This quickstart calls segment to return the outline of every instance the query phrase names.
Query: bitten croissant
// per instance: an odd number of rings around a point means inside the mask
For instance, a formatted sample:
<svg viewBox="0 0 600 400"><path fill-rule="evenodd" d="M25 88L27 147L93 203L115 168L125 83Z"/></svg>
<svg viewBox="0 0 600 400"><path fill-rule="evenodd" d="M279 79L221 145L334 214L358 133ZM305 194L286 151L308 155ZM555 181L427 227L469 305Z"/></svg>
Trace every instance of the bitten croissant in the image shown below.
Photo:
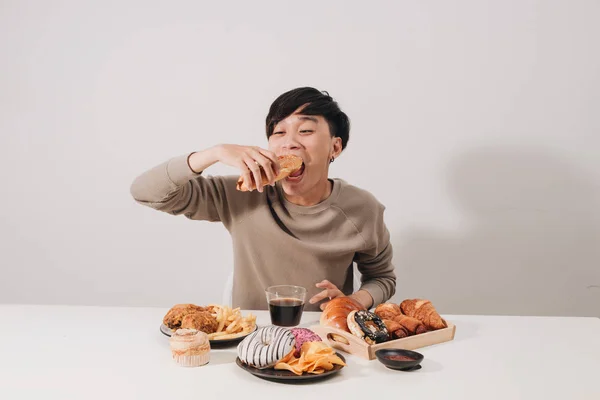
<svg viewBox="0 0 600 400"><path fill-rule="evenodd" d="M407 299L400 304L400 308L405 315L418 319L428 328L432 330L447 328L447 323L438 313L431 302L429 300L419 299Z"/></svg>

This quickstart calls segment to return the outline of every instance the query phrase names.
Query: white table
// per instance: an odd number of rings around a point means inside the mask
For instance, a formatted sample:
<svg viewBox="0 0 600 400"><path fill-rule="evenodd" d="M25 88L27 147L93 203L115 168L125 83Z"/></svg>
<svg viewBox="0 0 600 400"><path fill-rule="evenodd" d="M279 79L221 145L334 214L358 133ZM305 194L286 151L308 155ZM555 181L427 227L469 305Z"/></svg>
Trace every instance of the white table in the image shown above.
<svg viewBox="0 0 600 400"><path fill-rule="evenodd" d="M211 351L211 362L206 366L195 368L178 367L171 358L167 337L160 333L159 326L167 309L148 308L0 305L0 399L193 399L197 400L266 398L293 399L297 398L362 399L382 398L407 399L600 399L600 318L511 317L491 316L443 316L457 325L455 340L419 350L425 357L421 371L400 372L387 369L376 360L368 361L346 354L347 366L337 375L318 383L293 385L267 381L249 374L235 364L236 347ZM302 325L307 326L317 322L319 313L305 313ZM268 313L255 311L259 325L269 324ZM392 390L395 395L382 395L384 391Z"/></svg>

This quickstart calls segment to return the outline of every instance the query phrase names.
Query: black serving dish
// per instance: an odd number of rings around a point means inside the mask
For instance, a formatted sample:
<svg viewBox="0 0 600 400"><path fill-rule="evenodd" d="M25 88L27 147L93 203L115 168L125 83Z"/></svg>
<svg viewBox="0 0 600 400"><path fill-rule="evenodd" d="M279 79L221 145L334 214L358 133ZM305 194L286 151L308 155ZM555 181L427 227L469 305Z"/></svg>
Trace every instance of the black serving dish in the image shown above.
<svg viewBox="0 0 600 400"><path fill-rule="evenodd" d="M407 371L413 371L421 368L420 364L424 358L422 354L414 351L401 349L380 349L375 352L375 355L378 360L388 368L396 370ZM393 359L395 358L401 358L399 359Z"/></svg>
<svg viewBox="0 0 600 400"><path fill-rule="evenodd" d="M263 379L284 382L293 383L307 381L317 381L329 376L337 373L345 367L337 364L335 364L332 370L326 371L320 374L311 374L306 372L301 375L297 375L288 370L275 370L274 368L258 369L245 364L237 356L236 360L236 364L243 369L252 374ZM346 361L342 354L336 351L336 355L346 364Z"/></svg>

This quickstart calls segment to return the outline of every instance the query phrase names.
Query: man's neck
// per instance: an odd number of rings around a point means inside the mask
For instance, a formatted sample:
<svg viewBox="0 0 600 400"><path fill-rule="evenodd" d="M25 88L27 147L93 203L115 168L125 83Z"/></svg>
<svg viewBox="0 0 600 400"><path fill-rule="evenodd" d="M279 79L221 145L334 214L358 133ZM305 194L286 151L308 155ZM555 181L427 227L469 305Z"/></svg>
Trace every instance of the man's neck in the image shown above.
<svg viewBox="0 0 600 400"><path fill-rule="evenodd" d="M330 196L332 192L333 184L329 179L327 179L320 183L313 188L310 192L303 196L290 196L284 193L287 200L292 203L301 206L313 206L319 204Z"/></svg>

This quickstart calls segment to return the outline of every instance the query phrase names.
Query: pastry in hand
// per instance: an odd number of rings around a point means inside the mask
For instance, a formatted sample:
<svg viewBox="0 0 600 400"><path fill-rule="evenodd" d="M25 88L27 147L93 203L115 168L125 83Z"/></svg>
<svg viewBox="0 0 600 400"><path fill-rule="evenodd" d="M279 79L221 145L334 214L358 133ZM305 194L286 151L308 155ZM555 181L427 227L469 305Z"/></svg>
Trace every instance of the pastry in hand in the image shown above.
<svg viewBox="0 0 600 400"><path fill-rule="evenodd" d="M289 155L278 156L279 173L274 180L275 182L284 179L293 174L300 174L303 172L304 166L302 158L289 154ZM240 176L236 185L237 190L245 192L257 189L254 175L250 172L250 182L245 181L244 177ZM261 176L263 186L268 185L268 179L264 170L261 166L260 168Z"/></svg>
<svg viewBox="0 0 600 400"><path fill-rule="evenodd" d="M383 319L392 320L396 316L402 314L400 307L394 303L382 303L377 306L374 311L379 317Z"/></svg>
<svg viewBox="0 0 600 400"><path fill-rule="evenodd" d="M188 314L183 317L181 321L181 328L194 329L208 334L216 332L219 324L216 318L208 311L201 311Z"/></svg>
<svg viewBox="0 0 600 400"><path fill-rule="evenodd" d="M406 329L411 335L423 333L427 332L428 328L419 320L405 315L400 314L400 315L395 316L392 320L398 323Z"/></svg>
<svg viewBox="0 0 600 400"><path fill-rule="evenodd" d="M447 327L447 323L438 313L432 304L431 301L422 299L408 299L403 301L400 305L403 314L420 320L428 329L433 330L445 328Z"/></svg>
<svg viewBox="0 0 600 400"><path fill-rule="evenodd" d="M393 320L383 319L383 323L385 324L388 331L388 335L390 340L403 338L410 335L406 328L397 322Z"/></svg>
<svg viewBox="0 0 600 400"><path fill-rule="evenodd" d="M177 304L171 308L163 318L163 324L169 328L174 330L181 327L181 322L184 316L192 313L201 311L205 311L205 308L192 304Z"/></svg>

